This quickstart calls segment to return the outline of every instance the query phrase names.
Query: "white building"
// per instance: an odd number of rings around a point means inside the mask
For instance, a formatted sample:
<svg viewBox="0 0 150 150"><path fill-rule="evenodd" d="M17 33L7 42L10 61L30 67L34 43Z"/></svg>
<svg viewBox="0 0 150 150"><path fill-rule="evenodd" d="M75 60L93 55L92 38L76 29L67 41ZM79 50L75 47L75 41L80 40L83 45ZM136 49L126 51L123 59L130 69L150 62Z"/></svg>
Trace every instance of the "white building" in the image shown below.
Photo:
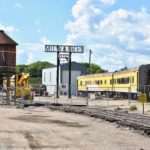
<svg viewBox="0 0 150 150"><path fill-rule="evenodd" d="M55 93L56 92L57 78L57 68L55 65L55 67L43 69L42 72L42 84L45 84L47 88L47 91L50 95ZM77 91L77 77L81 75L85 75L87 72L87 68L81 64L74 62L71 63L72 68L71 73L71 93L72 95L76 95ZM59 82L59 90L60 94L68 94L68 90L69 76L69 64L67 63L60 65Z"/></svg>

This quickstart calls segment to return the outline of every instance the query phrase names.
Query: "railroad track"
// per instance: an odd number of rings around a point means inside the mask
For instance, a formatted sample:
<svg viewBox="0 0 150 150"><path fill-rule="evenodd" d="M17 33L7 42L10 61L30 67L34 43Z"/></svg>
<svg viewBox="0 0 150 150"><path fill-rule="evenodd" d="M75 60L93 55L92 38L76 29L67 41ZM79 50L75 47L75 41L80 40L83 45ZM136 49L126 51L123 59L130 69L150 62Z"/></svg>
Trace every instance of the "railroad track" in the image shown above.
<svg viewBox="0 0 150 150"><path fill-rule="evenodd" d="M123 112L114 110L107 110L103 108L96 108L83 106L83 107L76 106L62 105L51 105L47 107L54 110L60 110L66 112L76 113L78 114L89 115L87 116L103 119L110 122L115 122L120 125L123 126L127 126L136 130L138 130L145 134L150 136L150 116L136 114L132 114L127 112Z"/></svg>

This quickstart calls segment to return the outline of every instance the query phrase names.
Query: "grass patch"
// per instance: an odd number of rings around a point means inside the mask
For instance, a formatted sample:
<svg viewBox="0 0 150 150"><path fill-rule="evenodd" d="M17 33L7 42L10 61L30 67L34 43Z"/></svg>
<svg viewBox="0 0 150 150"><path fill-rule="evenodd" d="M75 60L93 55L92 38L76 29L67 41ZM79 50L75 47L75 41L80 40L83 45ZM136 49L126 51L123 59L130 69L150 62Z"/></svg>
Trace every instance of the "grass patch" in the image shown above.
<svg viewBox="0 0 150 150"><path fill-rule="evenodd" d="M61 112L65 112L65 110L64 109L60 109L57 111Z"/></svg>
<svg viewBox="0 0 150 150"><path fill-rule="evenodd" d="M131 105L130 107L130 111L134 111L137 110L137 106L135 105Z"/></svg>

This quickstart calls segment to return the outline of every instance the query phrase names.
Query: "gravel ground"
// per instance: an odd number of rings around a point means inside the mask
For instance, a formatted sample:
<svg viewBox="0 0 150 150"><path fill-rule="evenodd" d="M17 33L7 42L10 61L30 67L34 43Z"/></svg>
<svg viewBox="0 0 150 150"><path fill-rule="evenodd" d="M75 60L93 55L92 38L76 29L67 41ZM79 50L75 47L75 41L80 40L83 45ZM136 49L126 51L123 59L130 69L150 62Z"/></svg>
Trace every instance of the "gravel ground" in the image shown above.
<svg viewBox="0 0 150 150"><path fill-rule="evenodd" d="M140 150L144 149L145 150L149 150L150 146L150 140L148 137L138 134L134 131L127 128L119 127L115 124L110 123L99 119L92 118L85 116L75 114L63 113L65 112L52 111L46 108L42 107L31 107L23 109L14 107L13 106L9 107L4 106L0 106L0 149L4 150L7 149L42 149L55 149L62 150L60 149L75 150L111 150Z"/></svg>

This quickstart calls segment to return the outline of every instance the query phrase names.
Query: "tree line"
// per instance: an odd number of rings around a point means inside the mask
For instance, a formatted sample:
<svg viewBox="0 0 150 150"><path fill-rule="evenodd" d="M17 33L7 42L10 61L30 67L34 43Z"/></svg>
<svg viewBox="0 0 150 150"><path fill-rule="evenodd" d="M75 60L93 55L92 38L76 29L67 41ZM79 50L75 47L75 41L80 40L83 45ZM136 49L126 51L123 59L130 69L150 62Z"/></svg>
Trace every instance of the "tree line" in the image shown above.
<svg viewBox="0 0 150 150"><path fill-rule="evenodd" d="M49 62L45 61L44 62L38 61L39 62L32 63L28 65L17 65L17 73L26 72L30 73L30 76L34 78L41 77L42 77L42 69L47 68L54 67L55 65ZM87 73L89 74L100 73L107 72L106 70L102 69L99 65L92 63L89 68L89 63L80 63L83 65L87 67Z"/></svg>

